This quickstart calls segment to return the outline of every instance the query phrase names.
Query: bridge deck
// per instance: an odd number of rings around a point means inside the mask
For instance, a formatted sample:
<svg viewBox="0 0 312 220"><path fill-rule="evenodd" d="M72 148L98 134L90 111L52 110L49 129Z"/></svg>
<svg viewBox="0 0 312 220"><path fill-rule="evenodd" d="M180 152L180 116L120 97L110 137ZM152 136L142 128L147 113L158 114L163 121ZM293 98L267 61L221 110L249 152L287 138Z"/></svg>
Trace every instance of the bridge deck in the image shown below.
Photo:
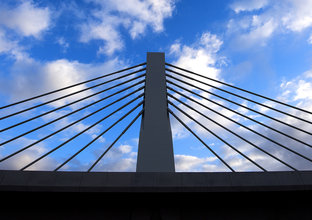
<svg viewBox="0 0 312 220"><path fill-rule="evenodd" d="M0 209L2 219L89 219L124 220L179 220L234 219L311 219L311 208L309 200L312 195L312 172L308 171L292 172L283 172L209 173L102 173L68 172L14 171L0 171L0 195L3 202Z"/></svg>
<svg viewBox="0 0 312 220"><path fill-rule="evenodd" d="M0 173L0 191L45 191L60 192L64 191L73 192L229 192L252 191L272 191L295 190L312 190L312 171L284 172L238 172L234 173L230 172L210 173L146 173L124 172L58 172L36 171L6 171L2 170Z"/></svg>

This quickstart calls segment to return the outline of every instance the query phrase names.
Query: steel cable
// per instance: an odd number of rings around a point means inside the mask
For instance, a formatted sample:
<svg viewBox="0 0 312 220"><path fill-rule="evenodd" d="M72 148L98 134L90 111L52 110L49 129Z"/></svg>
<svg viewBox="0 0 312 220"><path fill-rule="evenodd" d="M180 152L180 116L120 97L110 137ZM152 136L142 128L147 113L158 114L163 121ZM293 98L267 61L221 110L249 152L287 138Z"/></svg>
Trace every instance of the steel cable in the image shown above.
<svg viewBox="0 0 312 220"><path fill-rule="evenodd" d="M146 65L146 62L139 64L134 66L117 71L98 77L88 80L65 87L52 91L46 93L33 97L23 100L13 103L10 104L5 106L0 107L0 110L3 109L19 104L36 99L44 96L48 95L64 90L77 86L94 81L100 79L117 74L128 70L136 68L141 66Z"/></svg>
<svg viewBox="0 0 312 220"><path fill-rule="evenodd" d="M111 103L101 108L94 112L87 115L80 119L75 121L56 131L38 140L15 152L1 159L0 162L2 162L7 159L29 148L41 142L46 139L51 137L60 132L85 119L90 116L95 114L110 106L115 103ZM104 120L114 114L127 106L144 95L145 94L141 94L134 99L128 102L100 120L95 123L82 131L81 134L90 129Z"/></svg>
<svg viewBox="0 0 312 220"><path fill-rule="evenodd" d="M53 102L58 101L60 100L76 94L89 90L102 85L115 81L120 79L134 74L138 72L144 71L147 68L143 68L143 69L130 73L120 77L115 78L111 80L106 81L96 85L89 87L86 88L72 93L70 93L66 95L53 99L43 103L30 107L14 113L1 117L0 120L2 120L11 117L15 115L20 114L33 109L46 105Z"/></svg>
<svg viewBox="0 0 312 220"><path fill-rule="evenodd" d="M89 96L83 98L67 104L63 106L56 108L41 114L31 118L15 124L0 130L0 133L15 127L31 121L33 120L49 114L61 109L65 107L67 107L74 104L91 97L109 90L121 85L122 85L128 82L124 82L120 84L119 84L104 90L102 90ZM118 91L114 93L89 104L76 110L71 112L69 115L73 114L89 107L107 99L111 97L134 87L144 82L144 80L142 80L132 85ZM64 117L67 117L65 116L62 117L58 119L58 120ZM138 78L140 77L136 77L136 79ZM135 79L131 79L131 81L133 80ZM142 77L143 75L139 76Z"/></svg>
<svg viewBox="0 0 312 220"><path fill-rule="evenodd" d="M248 101L275 111L288 116L307 123L312 124L312 122L294 115L288 113L272 107L261 103L247 98L237 94L231 92L209 84L199 80L191 78L191 77L185 75L169 69L165 69L168 71L181 76L192 80L203 84L210 87L221 91L237 97ZM165 75L176 80L178 80L178 79L168 74Z"/></svg>
<svg viewBox="0 0 312 220"><path fill-rule="evenodd" d="M306 110L301 108L299 108L295 106L290 105L286 103L273 99L266 96L261 95L257 93L249 91L245 89L240 88L224 82L208 77L201 74L196 73L192 71L187 70L168 63L165 64L169 66L183 71L196 75L218 83L228 86L233 88L250 94L266 99L277 103L288 107L293 108L297 110L302 111L309 114L312 114L312 112Z"/></svg>

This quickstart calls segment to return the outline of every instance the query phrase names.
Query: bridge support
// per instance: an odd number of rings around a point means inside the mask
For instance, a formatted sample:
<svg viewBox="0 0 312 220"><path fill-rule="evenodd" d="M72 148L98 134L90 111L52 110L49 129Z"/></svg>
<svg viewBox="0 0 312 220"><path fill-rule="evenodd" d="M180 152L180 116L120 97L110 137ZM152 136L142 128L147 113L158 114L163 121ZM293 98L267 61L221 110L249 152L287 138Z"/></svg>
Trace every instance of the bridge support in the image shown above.
<svg viewBox="0 0 312 220"><path fill-rule="evenodd" d="M144 107L145 109L142 118L140 134L137 164L137 172L174 172L175 170L171 128L167 108L167 94L165 72L165 53L147 53L147 59L145 93Z"/></svg>

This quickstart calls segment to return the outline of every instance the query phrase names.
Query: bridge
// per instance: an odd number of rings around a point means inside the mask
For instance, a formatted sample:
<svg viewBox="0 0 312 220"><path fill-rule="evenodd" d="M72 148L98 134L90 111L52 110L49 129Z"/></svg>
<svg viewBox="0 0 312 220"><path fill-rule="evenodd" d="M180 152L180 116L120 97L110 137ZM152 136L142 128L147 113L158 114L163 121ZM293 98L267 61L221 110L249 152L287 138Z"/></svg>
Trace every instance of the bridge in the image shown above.
<svg viewBox="0 0 312 220"><path fill-rule="evenodd" d="M100 216L109 219L239 219L286 218L301 216L308 219L310 212L306 200L300 197L311 195L312 181L311 126L311 116L312 112L260 94L246 90L220 80L211 78L205 73L197 73L165 62L165 53L147 53L147 60L143 63L6 105L1 107L0 154L0 192L6 200L21 202L7 202L3 215L7 217L25 216L53 218L85 218ZM176 172L171 124L173 120L178 123L215 158L222 169L208 172ZM107 155L140 119L136 172L109 172L100 170ZM247 164L250 170L241 171L216 147L210 145L207 137L213 137L233 152L237 158ZM82 166L75 170L68 170L78 157L99 142L96 157L86 156L88 166ZM22 155L50 139L50 148L36 157L21 162ZM82 122L94 117L96 121L77 130L64 140L60 135ZM47 171L36 168L43 161L50 161L54 153L57 157ZM266 160L261 160L240 146L246 145ZM49 130L50 126L74 116L68 123ZM91 130L96 128L105 122L106 128L91 134ZM44 124L30 124L42 118L46 119ZM110 144L100 144L103 137L108 139ZM21 140L29 136L27 143L21 147ZM203 136L199 129L194 129L194 125L206 132ZM70 106L76 106L69 111L63 111ZM91 136L91 140L83 138L85 134ZM247 105L240 100L253 104L254 106ZM51 120L47 120L52 115L57 115ZM70 147L67 153L61 150ZM226 115L221 109L231 113ZM100 108L91 111L96 105ZM249 116L246 111L254 113ZM106 134L115 129L111 135ZM268 115L267 110L274 112ZM199 116L207 121L199 120ZM223 136L227 133L230 138ZM37 209L33 209L34 203Z"/></svg>

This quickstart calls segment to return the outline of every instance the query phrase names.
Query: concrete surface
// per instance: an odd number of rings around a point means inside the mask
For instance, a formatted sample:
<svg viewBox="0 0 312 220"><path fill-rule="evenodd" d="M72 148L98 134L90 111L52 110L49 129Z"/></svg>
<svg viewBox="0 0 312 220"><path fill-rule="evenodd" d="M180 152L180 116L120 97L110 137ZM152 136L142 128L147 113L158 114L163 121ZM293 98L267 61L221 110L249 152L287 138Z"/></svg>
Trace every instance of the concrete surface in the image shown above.
<svg viewBox="0 0 312 220"><path fill-rule="evenodd" d="M38 171L16 171L2 170L0 173L0 191L47 191L60 192L64 191L73 192L231 192L254 191L272 191L295 190L312 190L312 171L288 172L241 172L233 173L229 172L211 173L157 173L153 172L149 173L142 172L138 173L134 172L60 172Z"/></svg>

